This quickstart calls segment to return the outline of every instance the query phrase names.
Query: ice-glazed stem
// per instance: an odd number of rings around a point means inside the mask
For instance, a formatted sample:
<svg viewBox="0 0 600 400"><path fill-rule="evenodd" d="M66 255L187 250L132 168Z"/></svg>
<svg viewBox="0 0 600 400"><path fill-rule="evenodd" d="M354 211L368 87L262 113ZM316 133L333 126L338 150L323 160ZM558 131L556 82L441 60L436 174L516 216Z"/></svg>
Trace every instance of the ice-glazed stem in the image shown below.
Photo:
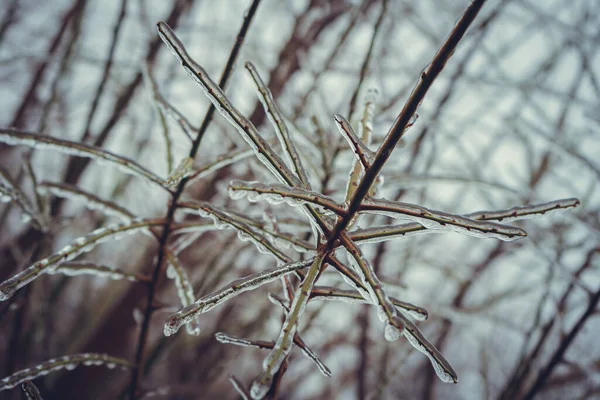
<svg viewBox="0 0 600 400"><path fill-rule="evenodd" d="M113 202L101 198L93 194L83 190L75 186L63 183L51 182L47 182L43 181L38 186L38 191L45 193L49 193L54 196L71 200L82 202L87 209L100 211L107 216L115 216L126 222L130 221L136 217L133 213Z"/></svg>
<svg viewBox="0 0 600 400"><path fill-rule="evenodd" d="M308 346L300 336L297 332L294 337L294 344L298 346L302 351L304 355L315 363L322 374L328 377L331 377L331 371L320 359ZM290 309L286 304L284 300L277 296L270 293L268 295L270 301L275 304L281 307L284 311L286 315L289 313Z"/></svg>
<svg viewBox="0 0 600 400"><path fill-rule="evenodd" d="M287 166L281 158L262 137L254 125L231 104L222 90L208 75L204 69L190 57L183 45L168 25L163 22L158 22L158 29L159 35L179 61L188 75L199 85L218 111L233 125L255 153L257 157L267 168L275 176L283 183L295 187L302 187L302 183ZM329 232L330 227L318 213L309 207L305 207L305 211L314 227L323 233Z"/></svg>
<svg viewBox="0 0 600 400"><path fill-rule="evenodd" d="M262 80L255 67L251 62L246 62L244 67L249 71L256 86L259 98L267 115L275 129L279 141L294 171L305 189L311 189L310 182L302 161L290 136L289 132L282 115L269 90Z"/></svg>
<svg viewBox="0 0 600 400"><path fill-rule="evenodd" d="M173 169L173 147L172 142L173 142L165 116L165 113L160 105L160 101L164 99L159 95L156 82L151 74L149 65L145 63L142 69L142 75L147 86L149 87L152 98L157 111L162 129L163 136L165 140L165 151L167 170L170 171Z"/></svg>
<svg viewBox="0 0 600 400"><path fill-rule="evenodd" d="M260 182L249 182L237 180L232 180L229 185L229 194L232 199L237 199L246 197L251 201L255 202L263 199L270 203L275 204L284 202L293 206L300 206L307 203L333 212L339 215L343 215L346 211L345 206L338 203L331 197L315 192L296 187L291 187L279 184L264 184Z"/></svg>
<svg viewBox="0 0 600 400"><path fill-rule="evenodd" d="M43 400L43 399L38 389L32 381L26 380L21 385L21 387L26 396L28 400Z"/></svg>
<svg viewBox="0 0 600 400"><path fill-rule="evenodd" d="M193 163L193 159L190 157L185 157L180 163L169 175L165 181L165 185L171 188L176 188L179 184L183 178L187 177L192 171Z"/></svg>
<svg viewBox="0 0 600 400"><path fill-rule="evenodd" d="M182 114L163 97L159 91L155 80L149 70L148 65L145 65L142 69L143 76L148 83L153 99L161 116L166 115L173 119L181 128L183 132L188 138L189 140L193 141L193 137L196 130Z"/></svg>
<svg viewBox="0 0 600 400"><path fill-rule="evenodd" d="M506 222L516 220L527 219L539 217L558 211L570 210L581 205L580 200L575 198L569 198L565 199L560 199L538 204L514 207L506 210L494 211L480 211L472 213L466 215L466 217L478 220L487 221L493 221Z"/></svg>
<svg viewBox="0 0 600 400"><path fill-rule="evenodd" d="M187 307L194 303L195 299L194 294L193 287L189 279L187 272L175 254L166 248L165 253L169 265L167 268L167 277L174 280L177 291L177 293L183 307ZM200 333L200 321L196 318L186 325L186 332L191 335L198 336Z"/></svg>
<svg viewBox="0 0 600 400"><path fill-rule="evenodd" d="M506 241L512 241L527 236L526 232L520 228L486 221L480 221L470 218L464 216L451 214L408 203L397 202L381 199L370 199L364 201L359 208L360 212L370 213L384 215L394 218L403 217L414 221L422 225L427 229L451 230L468 235L485 238L495 238Z"/></svg>
<svg viewBox="0 0 600 400"><path fill-rule="evenodd" d="M327 286L319 286L314 288L311 294L311 299L319 299L337 301L352 303L371 303L370 299L365 299L358 291L341 289ZM424 308L398 299L390 296L389 298L393 305L398 308L404 313L419 321L423 321L427 319L429 315L427 310Z"/></svg>
<svg viewBox="0 0 600 400"><path fill-rule="evenodd" d="M10 389L28 380L32 380L43 375L63 369L71 370L80 365L89 366L105 366L109 368L113 368L117 366L128 368L132 366L130 362L126 360L105 354L93 353L82 353L51 359L31 368L26 368L0 380L0 391Z"/></svg>
<svg viewBox="0 0 600 400"><path fill-rule="evenodd" d="M149 181L153 182L164 188L163 181L160 177L128 158L120 156L96 146L88 145L80 142L76 142L33 133L26 132L10 129L0 129L0 142L12 145L22 145L37 149L47 148L71 155L90 158L96 161L105 162L116 166L125 172L144 178Z"/></svg>
<svg viewBox="0 0 600 400"><path fill-rule="evenodd" d="M226 211L218 208L208 203L193 202L180 202L179 207L194 210L202 217L211 219L216 227L220 229L229 228L236 230L240 240L250 240L261 253L271 255L280 261L287 263L292 262L291 258L274 246L269 240L247 224L245 221Z"/></svg>
<svg viewBox="0 0 600 400"><path fill-rule="evenodd" d="M373 120L375 103L378 92L374 89L369 89L367 93L363 116L360 122L360 138L367 149L371 143L373 128ZM353 194L362 176L364 169L363 165L359 161L358 159L354 159L351 168L346 190L346 201L349 201Z"/></svg>
<svg viewBox="0 0 600 400"><path fill-rule="evenodd" d="M381 282L375 273L370 263L364 256L359 247L344 234L341 237L342 243L350 255L350 260L355 260L356 270L364 285L371 297L371 301L378 306L378 315L381 321L386 323L384 331L385 339L389 341L396 341L404 329L404 324L399 318L395 307L385 291Z"/></svg>
<svg viewBox="0 0 600 400"><path fill-rule="evenodd" d="M298 324L308 302L311 291L318 276L325 258L326 254L320 251L311 261L311 266L301 284L299 289L296 293L289 312L286 317L274 347L269 354L263 361L263 370L252 384L250 392L253 399L262 399L270 389L274 376L279 370L281 366L292 350L293 340L298 328Z"/></svg>
<svg viewBox="0 0 600 400"><path fill-rule="evenodd" d="M188 177L188 184L192 184L196 181L203 178L216 171L220 169L230 165L236 162L250 157L254 154L253 150L237 150L219 157L213 162L204 165L193 171Z"/></svg>
<svg viewBox="0 0 600 400"><path fill-rule="evenodd" d="M251 397L249 392L239 380L239 379L234 376L235 375L229 375L229 380L232 385L239 395L241 396L242 400L251 400Z"/></svg>
<svg viewBox="0 0 600 400"><path fill-rule="evenodd" d="M538 217L554 212L563 211L578 207L580 204L580 200L573 198L562 199L544 203L518 207L514 207L506 210L490 211L480 211L464 215L464 217L474 220L483 221L493 221L504 222ZM425 232L427 228L418 223L410 223L406 224L359 229L351 232L350 237L356 242L363 243L378 242L406 236L412 234Z"/></svg>
<svg viewBox="0 0 600 400"><path fill-rule="evenodd" d="M238 131L243 138L255 152L259 160L277 177L284 183L293 183L296 187L300 183L293 173L288 169L284 162L272 149L259 133L254 125L231 104L221 88L214 82L200 65L190 57L182 43L168 25L160 21L157 26L159 35L181 64L188 75L198 84L215 107Z"/></svg>
<svg viewBox="0 0 600 400"><path fill-rule="evenodd" d="M449 363L436 347L428 341L414 323L400 313L399 317L403 322L405 326L404 335L412 346L417 350L424 354L429 358L436 373L441 380L446 383L458 383L458 376Z"/></svg>
<svg viewBox="0 0 600 400"><path fill-rule="evenodd" d="M42 231L46 231L49 225L40 210L36 209L33 205L10 176L10 174L0 166L0 203L5 202L13 202L17 204L23 213L22 218L23 222L32 222L34 226Z"/></svg>
<svg viewBox="0 0 600 400"><path fill-rule="evenodd" d="M65 262L56 267L47 269L47 274L62 274L68 276L90 275L102 278L106 278L116 280L127 280L131 282L135 282L148 283L150 278L133 273L130 273L108 266L96 264L89 262Z"/></svg>
<svg viewBox="0 0 600 400"><path fill-rule="evenodd" d="M286 264L279 267L259 272L231 282L222 288L214 292L199 299L189 306L182 309L178 312L171 315L165 324L164 329L165 336L170 336L178 331L182 325L189 323L193 320L200 314L208 311L220 304L246 291L253 290L282 276L307 267L313 263L314 257L308 260Z"/></svg>
<svg viewBox="0 0 600 400"><path fill-rule="evenodd" d="M126 233L134 233L140 230L144 230L152 226L157 226L165 224L163 219L155 219L151 220L133 220L127 223L109 225L98 229L85 236L76 239L62 249L58 252L36 262L28 268L22 271L0 284L0 301L8 300L17 290L28 284L44 273L51 269L55 268L62 263L73 259L82 253L91 251L96 245L106 240L115 239Z"/></svg>
<svg viewBox="0 0 600 400"><path fill-rule="evenodd" d="M349 122L342 116L338 114L334 114L334 120L339 131L349 144L353 152L362 165L365 170L371 166L374 158L374 153L369 149L366 146L361 139L357 136Z"/></svg>

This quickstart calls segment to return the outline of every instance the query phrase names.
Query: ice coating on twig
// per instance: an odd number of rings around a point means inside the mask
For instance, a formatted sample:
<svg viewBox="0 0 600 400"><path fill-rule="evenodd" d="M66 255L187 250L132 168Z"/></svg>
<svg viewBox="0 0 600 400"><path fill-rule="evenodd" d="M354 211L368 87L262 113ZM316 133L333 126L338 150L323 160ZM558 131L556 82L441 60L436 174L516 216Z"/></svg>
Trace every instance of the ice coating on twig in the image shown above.
<svg viewBox="0 0 600 400"><path fill-rule="evenodd" d="M250 392L253 399L261 399L265 396L269 389L273 380L274 375L278 372L281 366L292 350L293 341L298 328L298 323L303 314L313 286L323 263L325 255L319 252L316 256L311 259L311 266L294 297L290 310L287 314L281 330L277 339L274 347L269 354L263 361L263 370L253 382Z"/></svg>
<svg viewBox="0 0 600 400"><path fill-rule="evenodd" d="M114 368L117 366L128 368L132 366L130 362L126 360L105 354L95 353L81 353L72 355L54 358L39 364L34 367L24 369L0 380L0 391L10 389L28 380L32 380L56 371L64 369L71 370L80 365L89 366L105 366L108 368Z"/></svg>
<svg viewBox="0 0 600 400"><path fill-rule="evenodd" d="M0 167L0 202L13 202L17 204L21 210L22 214L22 221L26 223L31 221L36 228L42 231L47 231L48 227L48 222L40 210L36 209L14 181L12 179L7 171Z"/></svg>
<svg viewBox="0 0 600 400"><path fill-rule="evenodd" d="M477 220L459 215L450 214L407 203L397 202L381 199L369 199L363 201L359 211L388 216L394 218L404 217L420 224L427 229L450 230L467 235L484 238L495 238L506 241L511 241L519 239L527 235L525 231L517 227L509 226L491 222Z"/></svg>
<svg viewBox="0 0 600 400"><path fill-rule="evenodd" d="M28 268L22 271L10 278L0 284L0 301L8 300L17 290L31 282L42 274L51 269L55 268L62 263L73 259L82 253L91 251L96 245L110 239L116 239L120 237L124 234L132 234L140 230L144 230L151 226L161 225L165 222L161 219L155 220L139 220L135 219L128 223L114 224L97 229L86 236L80 237L74 240L58 252L36 262Z"/></svg>
<svg viewBox="0 0 600 400"><path fill-rule="evenodd" d="M575 198L566 198L538 204L514 207L506 210L494 211L480 211L472 213L466 215L467 217L479 220L506 222L517 220L529 219L541 217L551 213L565 211L576 208L581 204L580 200Z"/></svg>
<svg viewBox="0 0 600 400"><path fill-rule="evenodd" d="M33 382L27 380L22 383L21 382L21 387L26 396L28 400L43 400L43 399L38 389Z"/></svg>
<svg viewBox="0 0 600 400"><path fill-rule="evenodd" d="M129 158L117 155L101 148L85 144L38 134L9 129L0 129L0 142L12 145L21 145L37 149L51 149L71 155L81 157L89 158L101 162L106 162L117 167L124 172L141 177L158 184L163 187L163 180L155 174L148 170Z"/></svg>
<svg viewBox="0 0 600 400"><path fill-rule="evenodd" d="M315 363L322 374L327 377L331 377L331 371L310 348L299 335L297 332L294 338L294 343L300 348L304 355ZM268 293L268 297L270 301L274 304L279 306L283 309L286 314L289 313L289 308L283 300L277 296L272 294L273 293Z"/></svg>
<svg viewBox="0 0 600 400"><path fill-rule="evenodd" d="M169 265L168 266L166 272L167 277L174 280L177 291L177 293L183 307L186 307L194 303L195 300L193 288L185 269L176 256L170 250L166 249L165 253ZM186 325L186 332L191 335L196 336L200 335L200 321L196 318Z"/></svg>
<svg viewBox="0 0 600 400"><path fill-rule="evenodd" d="M253 150L238 150L224 155L219 157L213 162L204 165L195 170L189 174L189 178L188 180L189 184L193 184L195 181L205 177L214 172L220 169L230 165L236 162L250 157L254 154Z"/></svg>
<svg viewBox="0 0 600 400"><path fill-rule="evenodd" d="M233 375L229 375L229 380L234 388L240 396L241 396L242 400L251 400L251 398L250 394L240 381Z"/></svg>
<svg viewBox="0 0 600 400"><path fill-rule="evenodd" d="M296 187L291 187L279 184L265 184L258 182L249 182L237 180L230 181L228 190L229 194L232 199L240 199L246 197L249 201L254 202L264 200L271 204L276 204L285 203L292 206L300 206L306 204L310 204L316 206L325 211L331 211L338 214L342 214L346 211L344 206L336 202L333 198L311 191Z"/></svg>
<svg viewBox="0 0 600 400"><path fill-rule="evenodd" d="M314 288L311 294L311 299L319 299L335 301L340 301L350 303L371 304L370 299L366 299L357 291L341 289L327 286L319 286ZM427 319L429 315L426 309L407 302L405 302L390 296L389 298L393 305L400 309L402 312L419 321L423 321Z"/></svg>
<svg viewBox="0 0 600 400"><path fill-rule="evenodd" d="M278 139L293 170L305 189L310 189L311 187L309 179L300 157L292 140L282 115L274 100L270 91L262 80L255 67L251 62L246 62L244 67L249 71L256 86L259 98L268 117L275 129Z"/></svg>
<svg viewBox="0 0 600 400"><path fill-rule="evenodd" d="M244 222L232 214L217 208L208 203L193 202L195 203L181 203L182 206L196 211L201 217L210 218L218 229L232 229L236 230L239 239L243 241L251 241L256 247L260 253L264 254L271 255L281 261L286 262L291 262L290 258L275 247L272 244L269 240Z"/></svg>
<svg viewBox="0 0 600 400"><path fill-rule="evenodd" d="M370 263L364 256L359 247L347 237L343 237L342 242L349 254L348 260L355 266L355 270L363 282L364 287L367 289L373 303L378 305L383 312L379 317L382 322L386 322L384 333L385 340L394 341L400 336L405 326L398 317L398 313L396 309L385 291L381 282L375 273Z"/></svg>
<svg viewBox="0 0 600 400"><path fill-rule="evenodd" d="M376 98L378 94L377 90L373 89L369 89L366 96L364 109L362 118L359 125L359 129L360 139L366 148L371 144L373 128L373 118ZM364 173L364 163L361 163L359 159L355 157L353 160L348 179L346 190L346 201L349 201L352 197L357 186ZM356 219L356 218L348 225L352 226ZM338 129L345 127L338 124ZM369 194L373 197L373 192ZM371 188L374 189L375 185Z"/></svg>
<svg viewBox="0 0 600 400"><path fill-rule="evenodd" d="M91 275L102 278L106 278L114 280L127 280L133 282L137 282L144 281L144 279L133 273L128 273L112 267L96 264L89 262L65 262L54 268L49 268L47 271L48 274L62 274L68 276Z"/></svg>
<svg viewBox="0 0 600 400"><path fill-rule="evenodd" d="M163 22L158 22L158 34L176 57L190 77L199 85L220 114L224 116L238 131L242 137L254 151L257 157L281 182L298 186L300 182L287 167L283 161L271 148L258 132L255 126L231 104L222 90L208 75L204 69L190 57L183 45L168 25Z"/></svg>
<svg viewBox="0 0 600 400"><path fill-rule="evenodd" d="M562 199L544 203L530 205L495 211L477 211L463 216L474 220L506 222L510 221L535 218L549 213L563 211L578 207L580 204L580 200L574 198ZM359 229L352 231L350 235L353 240L360 243L374 243L415 234L433 232L435 231L428 230L422 225L418 223L408 223L406 224L376 227L363 229Z"/></svg>
<svg viewBox="0 0 600 400"><path fill-rule="evenodd" d="M365 170L371 166L374 158L374 153L369 149L366 146L358 136L357 136L349 122L342 116L338 114L334 114L334 120L339 131L349 144L355 156L360 162Z"/></svg>
<svg viewBox="0 0 600 400"><path fill-rule="evenodd" d="M405 329L403 333L409 342L414 348L428 357L438 377L445 383L458 383L458 376L448 362L435 346L426 339L416 325L402 315L398 317L405 323Z"/></svg>
<svg viewBox="0 0 600 400"><path fill-rule="evenodd" d="M193 165L193 159L189 157L185 157L180 163L169 175L165 181L165 185L171 188L175 187L180 183L182 179L186 177L191 173Z"/></svg>
<svg viewBox="0 0 600 400"><path fill-rule="evenodd" d="M54 196L83 203L85 207L91 210L96 210L101 212L107 216L115 216L126 222L136 218L133 213L113 202L105 200L93 194L83 190L75 186L63 183L49 182L41 182L38 186L38 191L45 193L49 193Z"/></svg>
<svg viewBox="0 0 600 400"><path fill-rule="evenodd" d="M192 304L175 313L170 316L164 326L164 332L165 336L169 336L177 332L182 325L189 323L198 315L206 312L218 305L246 291L253 290L282 276L306 267L311 264L314 258L308 260L286 264L279 267L259 272L231 282L219 290L216 291L199 299Z"/></svg>

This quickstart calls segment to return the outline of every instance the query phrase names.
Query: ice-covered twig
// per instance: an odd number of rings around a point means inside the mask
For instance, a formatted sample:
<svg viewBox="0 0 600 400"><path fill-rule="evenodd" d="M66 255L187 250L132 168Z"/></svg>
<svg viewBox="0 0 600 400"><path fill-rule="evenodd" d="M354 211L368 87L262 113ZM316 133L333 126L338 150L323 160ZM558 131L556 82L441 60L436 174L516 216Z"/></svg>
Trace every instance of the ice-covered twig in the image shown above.
<svg viewBox="0 0 600 400"><path fill-rule="evenodd" d="M230 165L236 162L250 157L254 154L253 150L237 150L219 157L213 162L204 165L195 170L189 174L188 181L191 184L200 179L205 177L210 174L220 169Z"/></svg>
<svg viewBox="0 0 600 400"><path fill-rule="evenodd" d="M466 217L478 220L487 221L492 221L507 222L517 220L530 219L544 216L552 212L569 210L578 207L581 203L579 199L573 198L566 198L538 204L514 207L506 210L494 211L480 211L468 214L466 214Z"/></svg>
<svg viewBox="0 0 600 400"><path fill-rule="evenodd" d="M262 399L270 389L274 377L292 350L293 340L298 328L299 321L304 312L305 308L310 296L311 291L318 276L325 258L325 253L318 252L316 256L309 260L311 266L295 295L289 312L286 317L274 347L269 354L263 361L263 370L252 384L250 392L253 399Z"/></svg>
<svg viewBox="0 0 600 400"><path fill-rule="evenodd" d="M146 83L149 87L159 118L162 128L163 136L165 140L165 151L167 167L167 171L171 171L173 167L173 159L172 138L170 134L169 128L165 118L165 114L160 105L162 98L158 92L157 84L151 74L149 64L144 64L142 71L142 75Z"/></svg>
<svg viewBox="0 0 600 400"><path fill-rule="evenodd" d="M369 199L364 201L358 209L362 212L388 216L394 218L400 218L404 217L420 224L427 229L450 230L469 235L484 238L495 238L506 241L512 241L524 237L528 234L520 228L487 221L480 221L464 216L451 214L408 203L390 201L383 199Z"/></svg>
<svg viewBox="0 0 600 400"><path fill-rule="evenodd" d="M149 278L133 273L129 273L112 267L97 264L89 262L65 262L54 268L49 268L47 271L48 274L63 274L67 276L92 275L97 277L106 278L114 280L127 280L133 282L138 282L147 283Z"/></svg>
<svg viewBox="0 0 600 400"><path fill-rule="evenodd" d="M365 298L358 292L354 290L348 290L325 286L316 286L311 293L311 299L318 299L338 301L353 303L363 303L371 304L370 300ZM398 308L404 313L419 321L423 321L427 319L429 315L426 309L390 296L389 298L393 305Z"/></svg>
<svg viewBox="0 0 600 400"><path fill-rule="evenodd" d="M187 177L192 171L193 163L193 159L190 157L185 157L175 169L171 171L169 175L165 181L165 185L171 188L176 188L179 184L183 178Z"/></svg>
<svg viewBox="0 0 600 400"><path fill-rule="evenodd" d="M191 305L170 316L164 326L164 332L165 336L169 336L177 332L181 326L190 322L200 314L208 311L220 304L246 291L253 290L282 276L307 267L314 261L314 257L307 260L285 264L276 268L265 270L231 282L222 288L197 300Z"/></svg>
<svg viewBox="0 0 600 400"><path fill-rule="evenodd" d="M280 261L287 263L291 262L291 258L275 247L267 238L245 223L242 219L238 218L234 215L205 202L180 202L179 207L183 209L193 210L198 213L201 217L210 218L218 229L223 229L230 228L236 230L240 239L245 241L250 240L257 248L261 253L271 255Z"/></svg>
<svg viewBox="0 0 600 400"><path fill-rule="evenodd" d="M315 363L322 374L328 377L331 377L331 371L320 359L308 346L300 336L297 332L294 338L294 342L302 351L304 355ZM283 299L271 293L268 293L268 297L271 302L281 307L284 311L287 316L290 310Z"/></svg>
<svg viewBox="0 0 600 400"><path fill-rule="evenodd" d="M165 254L169 265L168 266L166 271L167 277L174 280L177 291L177 293L183 307L187 307L194 303L195 300L193 288L185 269L177 257L170 250L166 249ZM200 333L200 321L196 318L186 325L186 332L191 335L198 336Z"/></svg>
<svg viewBox="0 0 600 400"><path fill-rule="evenodd" d="M38 191L45 193L49 193L54 196L77 201L81 201L89 210L97 210L108 216L115 216L126 222L130 221L136 217L133 213L111 201L105 200L93 194L83 190L75 186L63 183L49 182L43 181L38 186Z"/></svg>
<svg viewBox="0 0 600 400"><path fill-rule="evenodd" d="M72 370L80 365L89 366L105 366L108 368L113 368L117 366L128 368L132 366L130 362L126 360L105 354L93 353L82 353L50 359L33 367L24 369L0 380L0 391L12 388L28 380L34 379L62 369Z"/></svg>
<svg viewBox="0 0 600 400"><path fill-rule="evenodd" d="M362 165L363 169L369 169L374 159L374 153L369 149L366 146L361 139L357 136L349 122L342 116L338 114L334 114L334 120L339 131L349 144L353 152Z"/></svg>
<svg viewBox="0 0 600 400"><path fill-rule="evenodd" d="M580 206L580 201L574 198L570 198L526 206L516 207L504 210L492 211L480 211L464 215L464 217L474 220L483 221L494 221L503 222L540 217L549 213L554 212L568 210ZM384 226L362 229L358 229L350 233L350 237L358 243L366 243L383 241L414 234L426 232L426 228L418 222L398 225Z"/></svg>
<svg viewBox="0 0 600 400"><path fill-rule="evenodd" d="M61 139L43 135L4 128L0 130L0 142L12 145L18 145L27 146L36 149L50 149L76 156L90 158L96 161L102 162L106 162L119 168L123 171L133 175L142 177L149 181L153 182L164 188L163 181L160 177L148 170L129 158L117 155L104 149L79 142L70 141L65 139Z"/></svg>
<svg viewBox="0 0 600 400"><path fill-rule="evenodd" d="M238 393L241 396L242 400L251 400L251 398L250 394L246 388L244 386L234 375L229 375L229 380L234 388Z"/></svg>
<svg viewBox="0 0 600 400"><path fill-rule="evenodd" d="M48 228L48 224L41 211L36 209L26 196L12 179L7 171L0 167L0 202L13 202L17 204L21 210L22 214L22 221L26 223L31 221L36 228L42 231L46 231Z"/></svg>
<svg viewBox="0 0 600 400"><path fill-rule="evenodd" d="M26 396L28 400L43 400L43 399L38 389L33 382L27 380L22 383L21 382L21 387Z"/></svg>
<svg viewBox="0 0 600 400"><path fill-rule="evenodd" d="M160 21L157 26L159 35L181 64L188 75L198 84L215 107L238 131L243 138L250 146L256 154L258 159L277 177L284 183L292 183L297 187L300 182L287 167L284 162L272 149L259 133L254 125L231 104L222 90L209 76L203 68L190 57L182 43L168 25Z"/></svg>
<svg viewBox="0 0 600 400"><path fill-rule="evenodd" d="M145 230L149 227L163 225L164 219L138 220L137 219L127 223L113 224L97 229L86 236L80 237L74 240L58 252L36 262L28 268L22 271L0 284L0 301L8 300L17 290L31 282L42 274L51 269L55 268L62 263L73 259L82 253L91 251L95 246L104 241L111 239L116 239L120 237L124 234L132 234L140 230Z"/></svg>
<svg viewBox="0 0 600 400"><path fill-rule="evenodd" d="M305 189L310 189L311 187L309 179L301 159L291 138L289 132L282 115L269 90L262 80L255 67L251 62L246 62L244 67L249 71L254 82L261 102L266 113L275 129L279 141L294 171Z"/></svg>
<svg viewBox="0 0 600 400"><path fill-rule="evenodd" d="M331 211L339 215L343 215L346 211L345 206L338 203L331 197L315 192L296 187L291 187L279 184L264 184L260 182L249 182L237 180L230 181L228 192L231 198L236 199L247 197L249 201L254 202L264 200L272 204L284 203L294 206L299 206L309 204Z"/></svg>
<svg viewBox="0 0 600 400"><path fill-rule="evenodd" d="M364 106L363 116L360 122L360 139L366 148L371 144L373 128L373 118L376 98L378 93L375 89L369 89L366 96L365 107ZM353 194L364 171L364 167L356 157L352 164L347 184L345 201L349 201Z"/></svg>
<svg viewBox="0 0 600 400"><path fill-rule="evenodd" d="M370 263L364 256L359 247L344 234L341 238L343 244L350 256L349 260L355 265L355 269L362 281L364 286L371 298L372 303L377 305L378 316L381 321L386 323L384 330L385 339L389 341L396 341L404 329L404 324L399 318L395 307L385 291L381 282L375 273Z"/></svg>
<svg viewBox="0 0 600 400"><path fill-rule="evenodd" d="M399 317L403 322L405 326L404 335L412 346L419 351L424 354L429 358L436 373L442 382L451 383L458 383L458 377L456 373L445 358L437 349L437 348L426 339L416 325L411 321L400 313Z"/></svg>
<svg viewBox="0 0 600 400"><path fill-rule="evenodd" d="M181 112L180 112L164 98L159 91L154 79L148 70L147 65L142 71L149 84L153 100L154 100L162 120L164 115L168 116L176 122L190 141L193 141L194 133L198 130L193 127L189 121L185 118ZM169 136L168 142L170 142L170 138Z"/></svg>

